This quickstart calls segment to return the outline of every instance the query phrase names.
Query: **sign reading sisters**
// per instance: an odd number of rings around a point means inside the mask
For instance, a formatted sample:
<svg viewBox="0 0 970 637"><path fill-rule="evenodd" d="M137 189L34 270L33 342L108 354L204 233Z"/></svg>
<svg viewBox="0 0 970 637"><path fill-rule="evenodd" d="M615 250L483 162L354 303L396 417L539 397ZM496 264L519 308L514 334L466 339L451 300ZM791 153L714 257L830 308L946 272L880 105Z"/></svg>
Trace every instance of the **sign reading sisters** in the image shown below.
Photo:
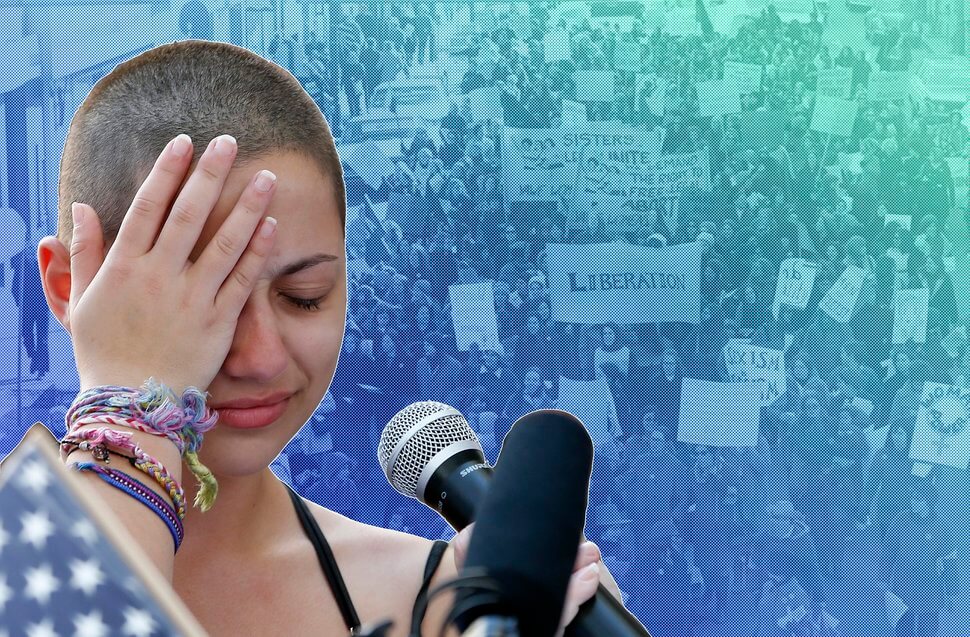
<svg viewBox="0 0 970 637"><path fill-rule="evenodd" d="M700 314L700 275L701 251L699 243L681 244L665 248L647 248L619 243L581 245L551 244L547 246L550 300L553 320L570 323L601 324L612 322L627 324L673 322L698 323Z"/></svg>
<svg viewBox="0 0 970 637"><path fill-rule="evenodd" d="M970 412L970 389L929 382L925 382L920 400L916 424L910 448L910 458L919 461L945 465L961 469L967 469L970 458L970 427L968 421L968 412Z"/></svg>

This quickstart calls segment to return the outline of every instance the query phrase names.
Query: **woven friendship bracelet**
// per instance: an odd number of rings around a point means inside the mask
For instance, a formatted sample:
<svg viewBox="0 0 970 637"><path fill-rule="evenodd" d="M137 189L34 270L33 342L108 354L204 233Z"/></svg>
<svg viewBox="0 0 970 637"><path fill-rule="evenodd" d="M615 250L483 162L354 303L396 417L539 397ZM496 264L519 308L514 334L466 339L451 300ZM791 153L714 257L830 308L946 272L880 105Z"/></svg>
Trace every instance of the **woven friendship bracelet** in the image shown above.
<svg viewBox="0 0 970 637"><path fill-rule="evenodd" d="M199 461L198 454L205 433L215 425L218 417L216 412L206 407L204 393L193 387L187 388L179 398L172 390L150 378L140 390L117 386L103 386L90 389L80 394L72 404L65 416L66 431L72 432L86 424L110 424L168 438L176 445L190 470L201 483L194 504L206 512L212 506L219 486L212 473Z"/></svg>
<svg viewBox="0 0 970 637"><path fill-rule="evenodd" d="M69 465L79 471L90 471L98 475L103 481L133 497L155 513L166 525L173 539L175 553L180 546L184 535L184 528L176 512L149 487L131 476L115 469L101 466L93 462L80 462Z"/></svg>
<svg viewBox="0 0 970 637"><path fill-rule="evenodd" d="M184 492L180 484L174 479L160 462L145 452L131 439L133 434L104 428L86 430L70 434L61 441L61 451L68 454L72 447L91 451L98 460L105 460L107 451L112 450L121 450L131 453L126 456L134 467L152 477L169 495L180 519L185 519L185 501Z"/></svg>

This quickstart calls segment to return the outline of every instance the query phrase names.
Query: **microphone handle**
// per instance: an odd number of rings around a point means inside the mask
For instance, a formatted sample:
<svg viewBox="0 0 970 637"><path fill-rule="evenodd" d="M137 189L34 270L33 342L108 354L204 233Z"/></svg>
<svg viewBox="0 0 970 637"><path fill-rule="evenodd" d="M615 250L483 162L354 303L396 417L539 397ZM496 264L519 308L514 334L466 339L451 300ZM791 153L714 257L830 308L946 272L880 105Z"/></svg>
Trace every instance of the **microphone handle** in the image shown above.
<svg viewBox="0 0 970 637"><path fill-rule="evenodd" d="M478 507L487 494L493 471L478 450L465 450L454 455L437 468L428 480L420 499L428 506L437 512L455 529L459 531L474 522Z"/></svg>
<svg viewBox="0 0 970 637"><path fill-rule="evenodd" d="M635 616L631 613L601 584L596 595L581 606L576 617L565 629L565 637L650 637L648 631L640 623Z"/></svg>

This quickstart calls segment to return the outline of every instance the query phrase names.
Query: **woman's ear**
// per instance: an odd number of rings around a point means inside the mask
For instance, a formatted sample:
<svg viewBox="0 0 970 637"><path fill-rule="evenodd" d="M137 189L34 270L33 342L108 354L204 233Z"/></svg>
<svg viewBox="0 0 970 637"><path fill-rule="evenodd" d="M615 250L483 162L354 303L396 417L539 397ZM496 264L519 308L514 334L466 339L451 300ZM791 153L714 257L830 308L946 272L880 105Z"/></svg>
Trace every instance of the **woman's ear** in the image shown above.
<svg viewBox="0 0 970 637"><path fill-rule="evenodd" d="M61 325L70 333L69 320L70 316L71 276L71 263L69 249L55 236L44 236L38 244L38 261L40 272L40 277L48 306Z"/></svg>

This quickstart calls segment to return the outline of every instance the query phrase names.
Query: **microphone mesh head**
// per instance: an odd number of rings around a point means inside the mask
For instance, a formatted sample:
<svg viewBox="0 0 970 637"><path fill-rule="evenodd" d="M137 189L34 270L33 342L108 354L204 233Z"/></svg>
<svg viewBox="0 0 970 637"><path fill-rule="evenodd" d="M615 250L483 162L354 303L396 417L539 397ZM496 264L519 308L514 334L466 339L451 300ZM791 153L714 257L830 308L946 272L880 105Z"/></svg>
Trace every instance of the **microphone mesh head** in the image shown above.
<svg viewBox="0 0 970 637"><path fill-rule="evenodd" d="M463 416L453 408L443 403L432 401L424 401L414 403L398 412L384 428L378 447L378 459L390 483L398 492L409 497L418 497L417 487L422 471L438 453L454 443L474 441L480 447L477 436Z"/></svg>

